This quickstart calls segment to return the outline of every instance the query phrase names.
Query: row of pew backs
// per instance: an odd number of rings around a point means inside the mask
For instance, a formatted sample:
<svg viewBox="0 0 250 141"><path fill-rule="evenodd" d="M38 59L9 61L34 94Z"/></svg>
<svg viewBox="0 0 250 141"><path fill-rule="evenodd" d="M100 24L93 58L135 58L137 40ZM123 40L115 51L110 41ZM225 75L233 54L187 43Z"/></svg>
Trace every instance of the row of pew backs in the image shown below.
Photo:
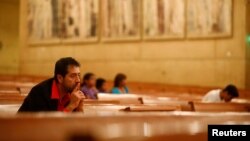
<svg viewBox="0 0 250 141"><path fill-rule="evenodd" d="M216 89L219 87L209 87L193 86L175 85L165 84L153 83L133 82L128 81L128 85L131 91L131 92L139 94L145 94L159 96L171 96L169 95L175 96L181 94L181 95L185 94L191 96L202 96L210 90L212 89ZM15 87L19 89L26 88L24 87L32 86L50 77L42 76L38 76L18 75L0 75L0 89L1 89L1 85L5 85L1 83L11 82L7 85L10 86ZM249 98L250 100L250 90L244 89L239 89L241 99L242 98ZM113 85L113 81L107 81L109 88L111 89Z"/></svg>
<svg viewBox="0 0 250 141"><path fill-rule="evenodd" d="M173 139L180 139L184 140L186 137L195 140L207 140L207 124L250 124L250 114L217 114L215 117L214 113L198 113L194 114L190 113L185 113L185 114L176 112L166 113L151 113L129 114L124 113L119 115L90 116L86 116L82 114L47 113L29 114L29 113L12 116L0 115L0 134L1 132L0 140L7 140L11 141L18 140L31 140L42 141L46 140L61 141L70 140L72 137L81 138L89 137L95 140L112 140L116 141L119 140L123 141L128 140L165 140L166 138Z"/></svg>

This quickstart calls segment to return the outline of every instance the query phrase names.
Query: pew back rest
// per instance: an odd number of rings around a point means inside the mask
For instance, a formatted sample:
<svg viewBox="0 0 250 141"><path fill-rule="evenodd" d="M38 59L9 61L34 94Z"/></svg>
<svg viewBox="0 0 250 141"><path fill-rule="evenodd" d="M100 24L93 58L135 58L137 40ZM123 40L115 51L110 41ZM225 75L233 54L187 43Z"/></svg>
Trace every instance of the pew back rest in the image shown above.
<svg viewBox="0 0 250 141"><path fill-rule="evenodd" d="M190 104L192 108L193 111L202 112L250 112L250 104L248 103L210 103L194 102L190 102Z"/></svg>
<svg viewBox="0 0 250 141"><path fill-rule="evenodd" d="M138 96L139 95L129 94L121 94L117 95L115 94L99 93L98 95L98 99L101 100L116 100L120 102L120 104L143 104L143 100L142 97Z"/></svg>

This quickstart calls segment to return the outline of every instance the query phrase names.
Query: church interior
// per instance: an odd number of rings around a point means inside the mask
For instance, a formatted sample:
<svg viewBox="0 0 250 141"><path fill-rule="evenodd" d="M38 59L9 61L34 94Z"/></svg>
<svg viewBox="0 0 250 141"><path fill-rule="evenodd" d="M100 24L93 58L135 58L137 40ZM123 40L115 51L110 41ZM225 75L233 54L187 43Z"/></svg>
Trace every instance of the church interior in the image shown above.
<svg viewBox="0 0 250 141"><path fill-rule="evenodd" d="M209 125L250 125L250 0L0 0L0 140L7 141L25 140L40 141L48 140L59 141L78 141L82 140L91 141L125 141L129 140L138 141L159 141L166 140L209 141ZM50 105L52 100L56 101L56 105Z"/></svg>

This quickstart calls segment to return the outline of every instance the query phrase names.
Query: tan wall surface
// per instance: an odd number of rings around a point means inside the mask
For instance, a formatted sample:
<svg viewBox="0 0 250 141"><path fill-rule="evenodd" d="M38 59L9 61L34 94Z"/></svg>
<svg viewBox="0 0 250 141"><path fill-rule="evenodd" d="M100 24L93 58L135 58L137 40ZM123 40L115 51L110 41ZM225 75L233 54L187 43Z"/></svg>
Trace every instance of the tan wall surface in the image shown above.
<svg viewBox="0 0 250 141"><path fill-rule="evenodd" d="M20 74L43 75L52 75L55 61L61 57L68 56L72 56L79 60L82 65L82 73L90 71L107 79L113 79L114 75L119 72L127 73L129 81L152 82L185 85L214 86L224 86L229 83L233 83L243 89L246 85L246 69L247 71L245 36L246 31L245 28L245 0L234 0L233 27L233 36L229 38L215 39L174 40L170 41L145 41L118 43L104 43L100 42L92 44L67 44L31 46L27 44L26 34L25 7L25 1L21 0L20 27L20 39L21 43L20 62Z"/></svg>
<svg viewBox="0 0 250 141"><path fill-rule="evenodd" d="M247 59L246 68L246 87L249 88L250 88L250 43L248 43L246 47L247 48L246 55L247 53L247 57L246 61ZM246 15L246 34L250 36L250 1L248 0L249 1L247 6Z"/></svg>
<svg viewBox="0 0 250 141"><path fill-rule="evenodd" d="M19 41L18 37L19 29L19 5L17 1L15 2L11 0L10 1L4 0L0 2L0 42L2 42L2 47L0 47L0 73L9 74L17 74L19 70Z"/></svg>

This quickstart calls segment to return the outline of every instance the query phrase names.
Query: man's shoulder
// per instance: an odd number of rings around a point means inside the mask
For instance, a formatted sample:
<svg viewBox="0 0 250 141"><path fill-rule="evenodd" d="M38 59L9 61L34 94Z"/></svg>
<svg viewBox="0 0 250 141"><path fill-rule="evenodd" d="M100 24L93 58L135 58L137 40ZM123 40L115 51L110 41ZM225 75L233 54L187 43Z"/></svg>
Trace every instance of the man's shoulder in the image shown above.
<svg viewBox="0 0 250 141"><path fill-rule="evenodd" d="M50 97L51 93L51 89L53 81L53 79L48 79L46 80L41 82L33 87L25 99L22 105L19 110L19 112L26 111L37 111L46 110L47 106L48 108L48 104Z"/></svg>
<svg viewBox="0 0 250 141"><path fill-rule="evenodd" d="M222 90L218 89L214 89L216 90L211 90L203 97L202 101L205 102L217 102L219 99L220 91Z"/></svg>
<svg viewBox="0 0 250 141"><path fill-rule="evenodd" d="M48 79L43 81L37 84L36 86L41 86L50 85L51 83L51 86L54 80L54 78L50 78Z"/></svg>
<svg viewBox="0 0 250 141"><path fill-rule="evenodd" d="M45 80L36 85L32 88L30 93L35 93L33 92L38 93L46 92L46 93L51 90L52 84L54 79L52 78Z"/></svg>
<svg viewBox="0 0 250 141"><path fill-rule="evenodd" d="M213 89L215 90L211 90L206 94L211 95L216 95L220 93L221 89Z"/></svg>

